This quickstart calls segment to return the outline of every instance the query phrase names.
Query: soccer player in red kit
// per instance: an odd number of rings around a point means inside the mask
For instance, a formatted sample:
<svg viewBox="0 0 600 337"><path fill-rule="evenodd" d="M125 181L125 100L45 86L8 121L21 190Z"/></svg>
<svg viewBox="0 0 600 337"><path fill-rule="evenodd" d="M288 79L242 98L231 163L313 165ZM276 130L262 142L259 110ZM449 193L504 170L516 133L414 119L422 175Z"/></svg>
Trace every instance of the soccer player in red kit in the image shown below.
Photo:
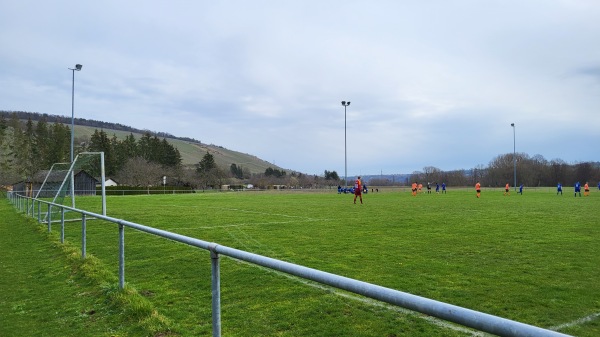
<svg viewBox="0 0 600 337"><path fill-rule="evenodd" d="M362 185L361 178L359 175L355 182L354 191L354 204L356 204L356 201L357 195L360 199L361 204L363 203L362 196Z"/></svg>

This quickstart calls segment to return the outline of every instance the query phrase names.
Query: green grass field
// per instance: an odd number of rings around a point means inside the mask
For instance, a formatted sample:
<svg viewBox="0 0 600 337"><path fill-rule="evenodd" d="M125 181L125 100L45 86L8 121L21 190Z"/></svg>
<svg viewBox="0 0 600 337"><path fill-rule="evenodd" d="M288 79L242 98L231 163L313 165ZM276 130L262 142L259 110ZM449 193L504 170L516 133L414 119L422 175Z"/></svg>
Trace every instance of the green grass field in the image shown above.
<svg viewBox="0 0 600 337"><path fill-rule="evenodd" d="M258 192L108 197L108 215L298 264L499 316L577 336L600 336L600 265L600 216L600 193L593 191L590 197L574 198L571 192L556 197L553 189L526 190L524 195L503 196L501 190L484 189L479 200L471 189L451 190L446 195L422 194L413 198L409 192L386 190L364 195L365 205L353 205L351 195L339 195L335 192ZM357 296L224 257L221 267L223 336L463 336L472 334L464 328L373 302ZM170 323L173 336L211 335L210 253L132 230L126 229L126 283L146 298ZM88 221L87 252L100 260L111 273L116 274L118 267L118 231L114 224L92 219ZM67 223L66 239L76 247L80 241L80 224ZM97 211L98 198L77 199L78 207Z"/></svg>

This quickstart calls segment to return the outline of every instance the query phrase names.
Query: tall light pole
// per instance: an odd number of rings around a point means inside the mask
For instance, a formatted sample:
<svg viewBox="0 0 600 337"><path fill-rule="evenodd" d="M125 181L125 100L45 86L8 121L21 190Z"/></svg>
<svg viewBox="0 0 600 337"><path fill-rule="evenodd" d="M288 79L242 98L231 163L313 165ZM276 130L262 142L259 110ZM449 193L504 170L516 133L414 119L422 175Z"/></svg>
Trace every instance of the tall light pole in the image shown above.
<svg viewBox="0 0 600 337"><path fill-rule="evenodd" d="M513 123L511 123L511 125L513 129L513 155L514 173L514 187L515 193L517 189L516 184L517 184L516 179L516 137L515 124Z"/></svg>
<svg viewBox="0 0 600 337"><path fill-rule="evenodd" d="M77 63L74 68L67 68L72 71L72 107L71 130L71 134L70 155L70 160L71 166L73 166L74 156L74 71L81 71L82 65ZM75 200L74 177L74 173L75 172L71 171L70 178L70 190L72 205L72 207L75 207Z"/></svg>
<svg viewBox="0 0 600 337"><path fill-rule="evenodd" d="M75 64L75 68L69 68L67 69L72 70L72 108L71 129L71 134L70 155L70 162L72 163L74 159L74 72L77 71L81 71L83 65L79 64Z"/></svg>
<svg viewBox="0 0 600 337"><path fill-rule="evenodd" d="M350 101L346 102L347 101L342 101L341 103L344 107L344 118L345 116L344 122L345 120L344 127L344 133L345 153L345 168L344 183L344 187L348 186L347 185L347 144L346 125L346 112L347 106L349 106L351 102Z"/></svg>

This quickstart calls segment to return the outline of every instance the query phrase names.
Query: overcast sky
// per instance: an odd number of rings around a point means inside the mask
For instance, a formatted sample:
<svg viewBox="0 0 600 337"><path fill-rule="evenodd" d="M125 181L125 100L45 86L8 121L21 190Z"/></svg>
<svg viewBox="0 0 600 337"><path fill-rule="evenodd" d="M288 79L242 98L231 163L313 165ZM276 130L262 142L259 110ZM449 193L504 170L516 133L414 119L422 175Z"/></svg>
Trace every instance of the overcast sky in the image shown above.
<svg viewBox="0 0 600 337"><path fill-rule="evenodd" d="M516 151L569 162L600 161L600 0L406 1L260 1L151 1L62 1L0 0L0 109L71 116L72 71L68 69L82 63L83 71L75 73L75 117L118 123L188 137L260 157L283 168L319 175L328 170L344 175L344 130L347 134L347 175L409 173L430 165L446 170L486 166L497 155L513 152L513 127L515 122ZM345 119L342 100L351 102Z"/></svg>

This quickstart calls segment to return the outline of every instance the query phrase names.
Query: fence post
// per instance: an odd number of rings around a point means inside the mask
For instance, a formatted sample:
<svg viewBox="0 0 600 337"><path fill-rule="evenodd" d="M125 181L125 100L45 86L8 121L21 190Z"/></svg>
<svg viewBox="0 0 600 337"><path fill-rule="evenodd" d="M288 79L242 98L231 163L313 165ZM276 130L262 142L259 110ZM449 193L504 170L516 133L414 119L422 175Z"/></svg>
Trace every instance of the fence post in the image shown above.
<svg viewBox="0 0 600 337"><path fill-rule="evenodd" d="M125 277L125 258L124 254L125 250L124 233L124 225L120 223L119 224L119 287L121 290L124 289Z"/></svg>
<svg viewBox="0 0 600 337"><path fill-rule="evenodd" d="M213 250L217 245L213 245L210 250L211 262L211 275L212 297L212 319L213 337L221 337L221 315L220 292L220 274L219 255Z"/></svg>
<svg viewBox="0 0 600 337"><path fill-rule="evenodd" d="M47 221L48 233L52 232L51 231L51 211L52 205L50 204L48 204L48 208Z"/></svg>
<svg viewBox="0 0 600 337"><path fill-rule="evenodd" d="M65 208L61 207L61 227L60 242L63 243L64 243L65 228L64 209Z"/></svg>
<svg viewBox="0 0 600 337"><path fill-rule="evenodd" d="M82 255L82 259L85 259L86 257L86 217L85 213L82 213Z"/></svg>
<svg viewBox="0 0 600 337"><path fill-rule="evenodd" d="M37 222L40 223L41 223L41 201L38 201L37 215L38 217Z"/></svg>

